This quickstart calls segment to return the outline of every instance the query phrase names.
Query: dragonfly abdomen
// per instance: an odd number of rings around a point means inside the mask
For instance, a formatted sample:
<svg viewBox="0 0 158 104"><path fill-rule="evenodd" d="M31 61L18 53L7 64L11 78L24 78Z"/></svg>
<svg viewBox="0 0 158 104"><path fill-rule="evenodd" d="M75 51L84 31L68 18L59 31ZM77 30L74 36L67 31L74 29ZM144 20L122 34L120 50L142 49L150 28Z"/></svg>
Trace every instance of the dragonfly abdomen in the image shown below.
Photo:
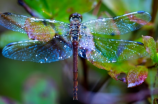
<svg viewBox="0 0 158 104"><path fill-rule="evenodd" d="M73 47L73 100L78 100L78 94L77 96L78 88L78 67L77 69L78 63L77 64L78 60L77 62L78 58L78 49L79 37L80 29L82 18L83 17L79 14L77 13L73 13L75 14L70 15L69 19L70 21L70 32L69 32L70 34Z"/></svg>

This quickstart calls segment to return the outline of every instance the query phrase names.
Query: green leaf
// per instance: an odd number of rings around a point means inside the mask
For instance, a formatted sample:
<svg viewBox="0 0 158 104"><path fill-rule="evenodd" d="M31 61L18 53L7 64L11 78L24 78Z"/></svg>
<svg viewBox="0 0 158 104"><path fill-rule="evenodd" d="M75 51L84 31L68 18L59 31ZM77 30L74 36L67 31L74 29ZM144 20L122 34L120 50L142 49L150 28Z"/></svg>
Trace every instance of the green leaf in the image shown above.
<svg viewBox="0 0 158 104"><path fill-rule="evenodd" d="M85 13L81 16L83 17L83 22L86 21L94 19L97 19L97 16L95 16L89 13Z"/></svg>
<svg viewBox="0 0 158 104"><path fill-rule="evenodd" d="M28 36L27 35L27 34L20 33L18 32L10 31L6 31L0 35L0 48L2 48L8 44L9 43L19 41L29 40Z"/></svg>
<svg viewBox="0 0 158 104"><path fill-rule="evenodd" d="M151 58L153 61L154 62L158 63L156 62L158 62L158 58L156 48L156 43L153 38L154 37L147 36L143 36L143 42L147 52L149 53Z"/></svg>
<svg viewBox="0 0 158 104"><path fill-rule="evenodd" d="M82 14L82 13L90 11L97 3L97 0L76 0L78 1L72 0L24 0L24 1L32 10L36 12L36 14L39 14L39 17L48 18L53 18L57 20L63 21L65 21L63 22L68 21L68 18L70 14L77 12Z"/></svg>
<svg viewBox="0 0 158 104"><path fill-rule="evenodd" d="M108 7L117 15L122 15L122 12L124 14L126 10L126 8L124 4L123 0L118 0L120 1L116 0L103 0L103 3ZM120 7L120 5L121 5L121 6Z"/></svg>
<svg viewBox="0 0 158 104"><path fill-rule="evenodd" d="M57 97L58 99L57 88L56 90L55 85L51 78L49 78L45 76L38 74L36 75L32 75L34 76L30 77L26 83L24 95L24 103L27 104L57 104Z"/></svg>
<svg viewBox="0 0 158 104"><path fill-rule="evenodd" d="M157 70L158 72L157 67L158 69L157 65L156 67L150 69L148 76L148 78L146 80L147 84L148 83L151 95L151 97L152 103L157 97L158 99L158 97L157 93L155 96L153 90L158 88L158 74ZM155 102L155 104L156 104L156 103Z"/></svg>
<svg viewBox="0 0 158 104"><path fill-rule="evenodd" d="M151 0L145 0L147 1L141 0L131 0L133 1L125 0L103 0L103 3L108 6L110 10L111 9L116 15L121 15L127 12L132 12L141 10L149 12L151 11L150 8L146 8L149 7L150 7L150 6L152 2Z"/></svg>

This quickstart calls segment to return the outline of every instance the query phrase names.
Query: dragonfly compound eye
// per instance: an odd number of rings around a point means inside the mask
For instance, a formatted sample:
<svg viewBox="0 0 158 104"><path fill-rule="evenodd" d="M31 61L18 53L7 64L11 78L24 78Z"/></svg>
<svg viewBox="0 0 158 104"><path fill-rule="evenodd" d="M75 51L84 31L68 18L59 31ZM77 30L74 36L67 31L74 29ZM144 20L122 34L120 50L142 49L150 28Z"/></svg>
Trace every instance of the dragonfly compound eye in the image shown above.
<svg viewBox="0 0 158 104"><path fill-rule="evenodd" d="M69 16L69 21L71 21L76 19L80 21L81 23L82 19L82 15L77 13L74 13Z"/></svg>

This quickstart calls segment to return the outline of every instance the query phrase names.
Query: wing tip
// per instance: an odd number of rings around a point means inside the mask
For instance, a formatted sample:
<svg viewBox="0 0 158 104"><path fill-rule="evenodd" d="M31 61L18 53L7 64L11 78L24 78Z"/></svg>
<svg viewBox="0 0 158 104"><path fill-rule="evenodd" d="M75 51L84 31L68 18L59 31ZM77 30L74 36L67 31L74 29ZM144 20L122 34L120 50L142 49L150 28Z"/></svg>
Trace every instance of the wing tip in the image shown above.
<svg viewBox="0 0 158 104"><path fill-rule="evenodd" d="M6 16L11 16L13 14L9 12L3 12L5 13L0 13L0 15L1 17Z"/></svg>
<svg viewBox="0 0 158 104"><path fill-rule="evenodd" d="M7 15L11 15L13 14L9 12L5 12L2 14Z"/></svg>
<svg viewBox="0 0 158 104"><path fill-rule="evenodd" d="M146 12L141 10L136 12L139 14L142 14Z"/></svg>
<svg viewBox="0 0 158 104"><path fill-rule="evenodd" d="M151 19L151 17L150 13L149 13L145 11L139 10L141 11L137 11L138 14L143 14L147 16L148 21L152 20Z"/></svg>
<svg viewBox="0 0 158 104"><path fill-rule="evenodd" d="M137 42L137 44L141 45L145 45L143 43L139 42Z"/></svg>
<svg viewBox="0 0 158 104"><path fill-rule="evenodd" d="M8 53L6 49L7 46L5 46L2 50L2 55L7 58L9 57Z"/></svg>

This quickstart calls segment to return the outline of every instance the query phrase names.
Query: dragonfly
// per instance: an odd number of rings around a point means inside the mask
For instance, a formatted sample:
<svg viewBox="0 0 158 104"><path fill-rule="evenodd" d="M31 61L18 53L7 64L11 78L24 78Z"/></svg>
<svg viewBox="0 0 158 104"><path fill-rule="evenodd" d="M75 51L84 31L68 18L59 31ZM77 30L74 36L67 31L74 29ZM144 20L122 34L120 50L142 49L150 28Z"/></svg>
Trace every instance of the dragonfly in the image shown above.
<svg viewBox="0 0 158 104"><path fill-rule="evenodd" d="M145 53L140 51L144 49L143 43L139 42L119 39L114 39L106 38L107 35L122 35L138 29L144 25L146 25L151 19L150 13L143 11L137 11L133 12L111 18L103 18L91 20L82 23L82 15L75 13L71 14L69 18L70 23L67 23L55 20L47 19L43 19L32 17L25 16L7 12L5 13L0 13L0 24L8 29L26 34L31 39L27 41L22 41L10 43L3 48L2 53L4 57L16 60L37 62L38 63L50 63L56 61L63 60L69 58L73 55L73 99L78 101L78 94L77 96L78 88L78 56L86 59L92 63L113 63L143 57L147 55L146 51Z"/></svg>

